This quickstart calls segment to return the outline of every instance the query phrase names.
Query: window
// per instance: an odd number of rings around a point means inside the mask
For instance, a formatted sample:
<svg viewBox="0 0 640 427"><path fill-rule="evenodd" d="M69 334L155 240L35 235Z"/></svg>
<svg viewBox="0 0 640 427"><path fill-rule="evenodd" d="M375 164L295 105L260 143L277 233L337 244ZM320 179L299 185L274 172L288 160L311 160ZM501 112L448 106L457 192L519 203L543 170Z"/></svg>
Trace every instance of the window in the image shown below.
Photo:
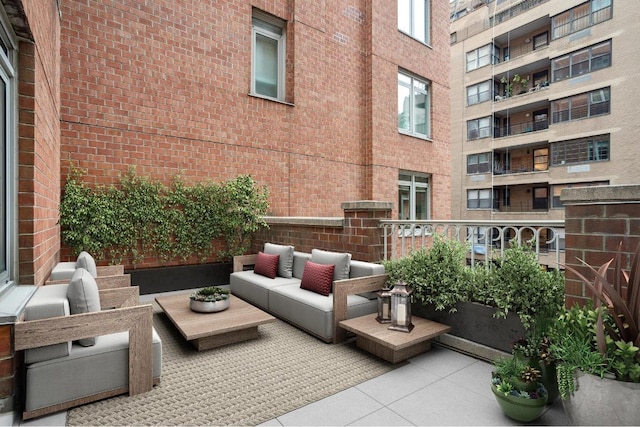
<svg viewBox="0 0 640 427"><path fill-rule="evenodd" d="M478 84L467 87L467 101L468 105L473 105L478 103L485 102L491 100L492 96L491 87L492 85L490 80Z"/></svg>
<svg viewBox="0 0 640 427"><path fill-rule="evenodd" d="M545 32L539 35L533 37L533 49L535 50L548 45L548 32Z"/></svg>
<svg viewBox="0 0 640 427"><path fill-rule="evenodd" d="M492 44L489 44L482 47L469 52L466 55L466 62L467 72L491 64L497 64L499 61L499 48L498 48Z"/></svg>
<svg viewBox="0 0 640 427"><path fill-rule="evenodd" d="M430 0L398 0L397 8L398 16L398 29L404 33L421 42L426 44L430 44Z"/></svg>
<svg viewBox="0 0 640 427"><path fill-rule="evenodd" d="M426 220L430 219L429 201L430 197L429 192L429 176L422 174L415 174L408 172L399 172L399 220Z"/></svg>
<svg viewBox="0 0 640 427"><path fill-rule="evenodd" d="M398 127L400 132L419 137L428 138L430 135L430 107L429 84L415 77L398 72Z"/></svg>
<svg viewBox="0 0 640 427"><path fill-rule="evenodd" d="M555 59L552 62L554 81L558 81L588 73L611 66L611 40L571 53Z"/></svg>
<svg viewBox="0 0 640 427"><path fill-rule="evenodd" d="M484 152L486 153L473 154L467 156L467 174L477 174L486 173L490 172L490 166L491 152Z"/></svg>
<svg viewBox="0 0 640 427"><path fill-rule="evenodd" d="M548 201L548 197L549 189L546 187L533 187L533 209L538 209L547 210L549 205Z"/></svg>
<svg viewBox="0 0 640 427"><path fill-rule="evenodd" d="M533 150L534 164L534 171L544 171L548 170L548 157L549 152L548 148L542 148Z"/></svg>
<svg viewBox="0 0 640 427"><path fill-rule="evenodd" d="M15 230L17 229L16 214L11 208L16 205L17 192L16 183L17 163L14 154L17 150L13 124L16 116L17 108L14 98L15 87L12 43L7 33L8 25L0 19L0 43L2 47L0 51L0 201L0 286L11 283L15 280L16 271L14 271L13 265L17 259L17 241L18 237Z"/></svg>
<svg viewBox="0 0 640 427"><path fill-rule="evenodd" d="M481 138L490 137L491 135L491 116L486 117L468 121L467 124L467 140L473 140Z"/></svg>
<svg viewBox="0 0 640 427"><path fill-rule="evenodd" d="M285 21L254 9L252 21L252 67L251 94L281 101L285 101L285 84L286 56L285 52L286 40Z"/></svg>
<svg viewBox="0 0 640 427"><path fill-rule="evenodd" d="M490 209L492 206L492 189L477 189L475 190L467 190L467 209Z"/></svg>
<svg viewBox="0 0 640 427"><path fill-rule="evenodd" d="M552 112L553 123L557 123L601 115L609 113L610 105L610 88L604 88L592 92L576 95L571 97L558 100L552 102L553 114Z"/></svg>
<svg viewBox="0 0 640 427"><path fill-rule="evenodd" d="M612 18L611 0L591 0L553 17L552 20L552 36L554 40L568 35L589 27Z"/></svg>
<svg viewBox="0 0 640 427"><path fill-rule="evenodd" d="M554 166L569 164L602 161L608 161L610 156L610 135L599 135L590 137L571 140L553 143L551 146L551 164Z"/></svg>

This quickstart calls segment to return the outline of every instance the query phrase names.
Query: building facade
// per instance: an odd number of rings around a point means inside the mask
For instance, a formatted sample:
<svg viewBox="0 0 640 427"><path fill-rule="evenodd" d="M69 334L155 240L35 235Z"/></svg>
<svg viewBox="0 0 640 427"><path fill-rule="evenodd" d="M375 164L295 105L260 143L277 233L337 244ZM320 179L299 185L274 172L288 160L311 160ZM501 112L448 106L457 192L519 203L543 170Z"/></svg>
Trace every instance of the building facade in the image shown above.
<svg viewBox="0 0 640 427"><path fill-rule="evenodd" d="M636 184L640 181L638 135L640 126L634 118L640 111L637 101L638 91L632 84L640 78L636 59L640 37L639 9L624 2L611 0L521 1L520 0L451 2L451 69L452 189L461 196L452 200L452 218L472 220L546 220L563 220L565 211L559 194L566 188L607 184L616 185Z"/></svg>

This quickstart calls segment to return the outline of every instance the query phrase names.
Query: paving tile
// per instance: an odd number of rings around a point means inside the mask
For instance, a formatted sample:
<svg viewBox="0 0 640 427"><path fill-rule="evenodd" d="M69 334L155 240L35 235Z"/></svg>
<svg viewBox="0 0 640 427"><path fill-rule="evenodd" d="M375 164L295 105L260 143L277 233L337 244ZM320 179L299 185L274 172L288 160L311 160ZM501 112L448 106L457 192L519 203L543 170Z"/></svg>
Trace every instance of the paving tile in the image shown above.
<svg viewBox="0 0 640 427"><path fill-rule="evenodd" d="M433 374L412 364L407 364L389 372L360 384L355 387L362 391L384 405L387 405L397 400L407 396L435 381L441 378Z"/></svg>
<svg viewBox="0 0 640 427"><path fill-rule="evenodd" d="M258 424L258 426L267 427L282 427L282 425L277 419L273 419L271 420L270 420L260 424Z"/></svg>
<svg viewBox="0 0 640 427"><path fill-rule="evenodd" d="M496 401L485 397L445 379L433 383L409 396L389 405L389 409L401 415L413 424L421 426L432 425L513 425L513 421L504 416Z"/></svg>
<svg viewBox="0 0 640 427"><path fill-rule="evenodd" d="M448 376L447 379L453 383L482 395L489 399L495 399L490 387L491 373L493 369L493 365L484 361L476 360L475 362ZM470 381L471 377L475 380Z"/></svg>
<svg viewBox="0 0 640 427"><path fill-rule="evenodd" d="M414 365L422 368L440 377L445 377L465 367L475 363L476 359L461 353L442 347L434 345L429 351L410 359L410 363Z"/></svg>
<svg viewBox="0 0 640 427"><path fill-rule="evenodd" d="M357 389L353 387L344 391L335 394L319 401L310 404L279 417L276 419L284 426L345 426L383 407L381 404Z"/></svg>
<svg viewBox="0 0 640 427"><path fill-rule="evenodd" d="M413 426L413 424L406 420L406 419L387 408L383 408L348 425L353 426Z"/></svg>
<svg viewBox="0 0 640 427"><path fill-rule="evenodd" d="M20 426L52 426L50 427L59 426L66 426L67 412L65 411L60 412L49 415L31 419L26 421L21 421Z"/></svg>

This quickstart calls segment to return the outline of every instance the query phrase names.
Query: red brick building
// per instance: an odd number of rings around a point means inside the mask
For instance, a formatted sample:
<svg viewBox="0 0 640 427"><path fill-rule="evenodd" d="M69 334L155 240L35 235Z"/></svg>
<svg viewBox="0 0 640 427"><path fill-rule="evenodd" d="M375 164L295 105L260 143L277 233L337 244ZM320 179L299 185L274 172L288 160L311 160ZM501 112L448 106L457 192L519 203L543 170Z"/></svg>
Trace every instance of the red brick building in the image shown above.
<svg viewBox="0 0 640 427"><path fill-rule="evenodd" d="M97 185L113 183L133 165L138 173L167 183L179 173L187 182L226 180L247 172L269 189L271 212L273 216L342 217L343 201L373 200L394 203L393 215L408 218L448 218L450 210L449 95L449 60L448 5L445 1L302 0L170 1L98 0L3 0L0 9L0 84L4 87L1 159L0 305L10 300L4 292L15 285L43 285L55 263L70 256L61 246L58 213L61 190L71 164L87 170L86 178ZM11 343L11 316L0 325L0 404L12 401L15 365Z"/></svg>

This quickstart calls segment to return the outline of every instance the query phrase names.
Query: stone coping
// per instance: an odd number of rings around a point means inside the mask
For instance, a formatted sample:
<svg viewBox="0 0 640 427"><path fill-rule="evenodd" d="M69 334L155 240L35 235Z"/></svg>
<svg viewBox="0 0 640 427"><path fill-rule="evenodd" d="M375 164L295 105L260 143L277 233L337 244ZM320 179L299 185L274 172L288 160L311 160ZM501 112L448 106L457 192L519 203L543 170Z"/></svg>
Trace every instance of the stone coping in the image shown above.
<svg viewBox="0 0 640 427"><path fill-rule="evenodd" d="M300 225L307 226L330 227L344 227L344 218L340 217L264 217L264 220L270 225Z"/></svg>
<svg viewBox="0 0 640 427"><path fill-rule="evenodd" d="M640 203L640 185L631 184L633 185L601 186L570 188L562 190L561 199L565 205L578 204L592 204L615 203Z"/></svg>

